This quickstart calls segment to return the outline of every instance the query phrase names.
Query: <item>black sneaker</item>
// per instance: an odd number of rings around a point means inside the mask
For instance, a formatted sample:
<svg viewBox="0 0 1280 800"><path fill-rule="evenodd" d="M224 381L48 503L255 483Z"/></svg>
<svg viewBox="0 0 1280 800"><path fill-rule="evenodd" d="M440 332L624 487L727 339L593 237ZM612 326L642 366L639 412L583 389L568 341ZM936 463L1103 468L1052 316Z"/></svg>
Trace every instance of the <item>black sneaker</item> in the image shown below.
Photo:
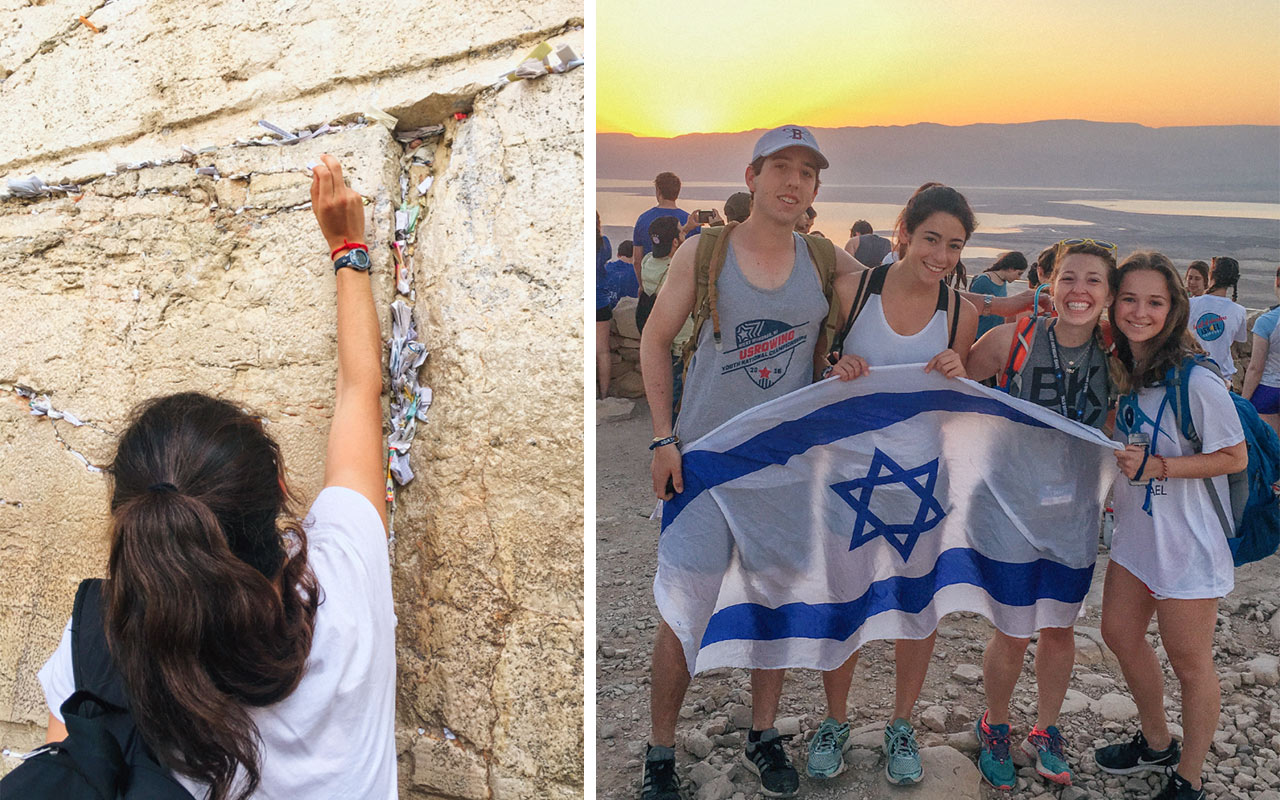
<svg viewBox="0 0 1280 800"><path fill-rule="evenodd" d="M1170 769L1168 781L1163 790L1152 800L1206 800L1206 792L1202 789L1194 789L1186 779Z"/></svg>
<svg viewBox="0 0 1280 800"><path fill-rule="evenodd" d="M1149 746L1140 730L1131 741L1124 744L1112 745L1095 750L1094 756L1097 764L1103 771L1112 774L1125 775L1148 771L1157 771L1176 767L1180 759L1180 748L1176 739L1164 750L1154 751Z"/></svg>
<svg viewBox="0 0 1280 800"><path fill-rule="evenodd" d="M791 766L782 743L793 737L780 735L774 727L762 732L759 741L755 743L748 741L742 759L748 768L760 777L762 794L769 797L792 797L797 793L799 786L798 771Z"/></svg>
<svg viewBox="0 0 1280 800"><path fill-rule="evenodd" d="M676 770L674 752L668 757L650 760L649 755L653 747L647 746L643 767L643 779L641 800L685 800Z"/></svg>

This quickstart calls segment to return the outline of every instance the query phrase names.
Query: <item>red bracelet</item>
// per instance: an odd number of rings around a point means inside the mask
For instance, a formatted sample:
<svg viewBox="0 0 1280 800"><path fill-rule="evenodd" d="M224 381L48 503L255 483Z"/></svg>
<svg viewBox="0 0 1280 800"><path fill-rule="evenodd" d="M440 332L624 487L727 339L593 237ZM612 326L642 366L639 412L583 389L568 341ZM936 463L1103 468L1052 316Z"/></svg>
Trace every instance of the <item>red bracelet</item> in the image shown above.
<svg viewBox="0 0 1280 800"><path fill-rule="evenodd" d="M365 244L358 242L349 242L344 238L342 245L332 250L330 258L334 259L340 251L345 250L359 249L368 252L368 248Z"/></svg>
<svg viewBox="0 0 1280 800"><path fill-rule="evenodd" d="M1164 456L1157 454L1155 457L1160 461L1162 469L1161 474L1156 480L1167 480L1168 478L1167 462Z"/></svg>

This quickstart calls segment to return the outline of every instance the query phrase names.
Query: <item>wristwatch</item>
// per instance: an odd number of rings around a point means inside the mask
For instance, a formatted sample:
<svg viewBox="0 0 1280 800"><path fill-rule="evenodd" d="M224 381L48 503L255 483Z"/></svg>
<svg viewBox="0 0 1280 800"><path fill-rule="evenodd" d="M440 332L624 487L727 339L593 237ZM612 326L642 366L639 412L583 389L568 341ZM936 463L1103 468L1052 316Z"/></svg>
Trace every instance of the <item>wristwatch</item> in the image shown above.
<svg viewBox="0 0 1280 800"><path fill-rule="evenodd" d="M982 315L989 315L994 297L990 294L985 294L983 297Z"/></svg>
<svg viewBox="0 0 1280 800"><path fill-rule="evenodd" d="M345 267L361 272L368 272L371 266L371 262L368 253L363 249L357 248L353 248L334 261L334 266L335 274L340 269Z"/></svg>

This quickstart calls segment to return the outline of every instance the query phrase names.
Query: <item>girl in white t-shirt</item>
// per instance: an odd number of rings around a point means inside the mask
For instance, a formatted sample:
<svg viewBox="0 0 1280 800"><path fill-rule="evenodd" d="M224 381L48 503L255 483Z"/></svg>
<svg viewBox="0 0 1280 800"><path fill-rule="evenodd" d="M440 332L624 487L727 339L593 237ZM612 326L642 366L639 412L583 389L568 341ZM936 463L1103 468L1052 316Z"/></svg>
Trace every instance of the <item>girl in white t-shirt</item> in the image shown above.
<svg viewBox="0 0 1280 800"><path fill-rule="evenodd" d="M1204 798L1200 773L1219 717L1220 693L1211 650L1219 600L1233 589L1233 564L1226 537L1207 492L1215 491L1226 508L1231 507L1225 475L1244 469L1247 459L1242 429L1224 383L1207 368L1193 367L1188 380L1189 414L1203 444L1199 453L1182 435L1161 381L1196 349L1187 328L1189 301L1173 266L1163 254L1142 251L1129 256L1118 268L1111 312L1121 395L1117 418L1118 435L1148 435L1150 448L1131 444L1116 455L1123 478L1115 483L1115 532L1104 587L1102 629L1104 640L1117 657L1139 710L1141 729L1132 741L1098 749L1094 757L1103 770L1117 775L1176 767L1158 798ZM1157 619L1163 644L1181 687L1184 740L1181 753L1168 728L1163 705L1163 674L1145 632L1153 613Z"/></svg>
<svg viewBox="0 0 1280 800"><path fill-rule="evenodd" d="M111 464L109 561L101 588L102 629L134 723L155 757L197 798L392 798L396 796L394 732L394 623L388 558L381 430L381 341L365 260L335 265L338 371L326 458L325 486L303 522L293 512L280 450L257 418L226 401L193 392L157 398L140 405L121 437ZM337 160L327 154L313 170L312 207L334 258L363 248L364 216L361 196L345 185ZM50 709L48 741L59 742L68 736L58 708L77 689L69 624L61 643L39 674Z"/></svg>

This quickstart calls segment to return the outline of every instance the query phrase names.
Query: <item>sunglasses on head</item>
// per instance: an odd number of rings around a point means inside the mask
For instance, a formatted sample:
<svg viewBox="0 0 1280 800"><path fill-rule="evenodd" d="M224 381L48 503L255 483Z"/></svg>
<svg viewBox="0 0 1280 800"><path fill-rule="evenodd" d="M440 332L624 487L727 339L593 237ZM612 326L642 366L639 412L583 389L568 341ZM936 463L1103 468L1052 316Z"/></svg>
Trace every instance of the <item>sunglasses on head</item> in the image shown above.
<svg viewBox="0 0 1280 800"><path fill-rule="evenodd" d="M1093 245L1112 252L1117 252L1118 248L1116 244L1111 242L1087 238L1071 238L1062 240L1057 243L1056 247L1069 247L1079 245Z"/></svg>

